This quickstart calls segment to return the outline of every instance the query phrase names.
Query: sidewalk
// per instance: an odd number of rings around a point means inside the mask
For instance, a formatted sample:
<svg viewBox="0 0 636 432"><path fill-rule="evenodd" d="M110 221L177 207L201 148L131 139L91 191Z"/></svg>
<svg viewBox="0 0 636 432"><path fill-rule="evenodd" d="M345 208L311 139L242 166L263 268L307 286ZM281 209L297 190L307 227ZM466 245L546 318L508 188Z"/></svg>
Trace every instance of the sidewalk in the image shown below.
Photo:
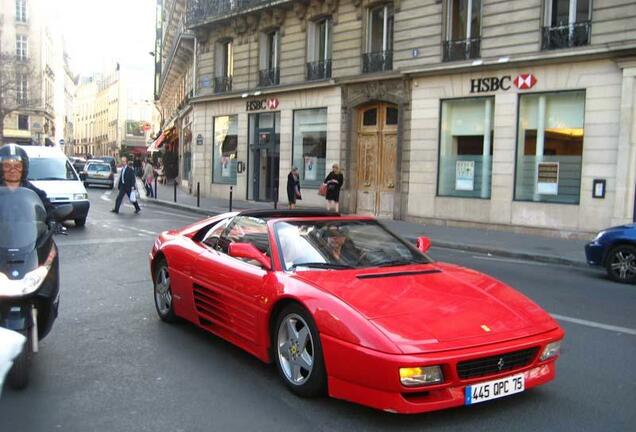
<svg viewBox="0 0 636 432"><path fill-rule="evenodd" d="M584 252L584 246L587 241L545 237L536 235L518 234L511 232L485 229L450 227L434 225L426 225L396 220L381 220L387 227L413 243L419 236L426 236L430 238L434 247L438 247L489 254L498 256L583 267L587 267ZM164 185L158 184L158 199L141 197L143 202L191 211L203 215L212 215L229 211L229 185L227 199L200 197L200 207L197 207L196 195L190 195L184 190L177 186L177 203L174 202L174 184ZM234 193L232 211L273 208L273 203L254 202L237 199ZM279 208L286 209L286 203L280 202ZM142 182L138 181L139 190L143 191Z"/></svg>

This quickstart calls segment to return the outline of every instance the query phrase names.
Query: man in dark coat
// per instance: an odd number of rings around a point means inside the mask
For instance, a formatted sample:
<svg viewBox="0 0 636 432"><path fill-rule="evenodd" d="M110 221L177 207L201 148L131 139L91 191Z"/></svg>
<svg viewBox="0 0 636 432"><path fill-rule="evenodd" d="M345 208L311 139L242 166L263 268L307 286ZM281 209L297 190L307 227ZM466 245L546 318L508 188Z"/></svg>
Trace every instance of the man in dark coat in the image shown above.
<svg viewBox="0 0 636 432"><path fill-rule="evenodd" d="M114 209L110 211L114 213L119 213L119 209L124 196L125 195L130 199L131 191L136 188L136 178L132 164L128 164L127 156L122 158L122 169L118 181L118 188L119 192L116 200ZM135 214L138 214L141 210L136 198L132 203L135 208Z"/></svg>

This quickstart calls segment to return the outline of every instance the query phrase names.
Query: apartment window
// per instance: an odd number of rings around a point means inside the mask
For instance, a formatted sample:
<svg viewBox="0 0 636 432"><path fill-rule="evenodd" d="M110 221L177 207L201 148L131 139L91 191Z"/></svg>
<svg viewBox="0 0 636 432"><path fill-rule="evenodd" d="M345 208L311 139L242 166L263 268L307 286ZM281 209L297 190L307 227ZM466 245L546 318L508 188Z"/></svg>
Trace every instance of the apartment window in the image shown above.
<svg viewBox="0 0 636 432"><path fill-rule="evenodd" d="M519 109L516 177L515 188L515 199L520 200L561 203L578 204L580 195L582 158L584 133L585 91L571 91L567 92L524 95L520 96Z"/></svg>
<svg viewBox="0 0 636 432"><path fill-rule="evenodd" d="M28 100L28 82L26 74L18 74L16 78L16 102L19 104L26 104Z"/></svg>
<svg viewBox="0 0 636 432"><path fill-rule="evenodd" d="M327 108L319 108L294 111L293 160L293 165L299 169L301 185L309 187L319 187L326 175L325 169L326 165L327 123Z"/></svg>
<svg viewBox="0 0 636 432"><path fill-rule="evenodd" d="M367 22L367 29L366 52L363 56L363 73L369 73L392 70L393 50L393 26L394 22L393 11L393 5L389 3L368 9Z"/></svg>
<svg viewBox="0 0 636 432"><path fill-rule="evenodd" d="M28 51L28 45L27 36L23 35L17 35L16 38L16 55L19 61L20 60L25 60L27 59Z"/></svg>
<svg viewBox="0 0 636 432"><path fill-rule="evenodd" d="M450 100L442 101L440 136L438 192L439 196L471 197L476 198L490 198L491 192L491 182L493 143L494 97Z"/></svg>
<svg viewBox="0 0 636 432"><path fill-rule="evenodd" d="M214 87L216 93L222 93L231 91L232 87L233 68L234 64L233 53L233 40L224 40L216 44L216 52L215 56L216 62L216 66Z"/></svg>
<svg viewBox="0 0 636 432"><path fill-rule="evenodd" d="M260 39L260 57L259 61L260 65L259 78L259 86L270 86L279 84L279 68L280 46L280 35L279 30L275 30L261 34Z"/></svg>
<svg viewBox="0 0 636 432"><path fill-rule="evenodd" d="M16 21L20 22L24 22L23 23L27 21L26 0L16 0Z"/></svg>
<svg viewBox="0 0 636 432"><path fill-rule="evenodd" d="M238 115L231 116L220 116L214 118L214 129L213 134L214 138L213 157L213 183L236 184L237 142L238 144Z"/></svg>
<svg viewBox="0 0 636 432"><path fill-rule="evenodd" d="M27 115L23 115L19 114L18 117L18 129L21 130L29 130L29 116Z"/></svg>
<svg viewBox="0 0 636 432"><path fill-rule="evenodd" d="M307 80L314 80L325 79L331 77L331 63L332 49L331 45L332 33L332 22L330 18L325 18L315 22L310 22L308 27L307 66Z"/></svg>
<svg viewBox="0 0 636 432"><path fill-rule="evenodd" d="M446 39L443 44L443 61L452 61L474 59L480 57L481 28L481 20L482 0L448 0L446 10Z"/></svg>
<svg viewBox="0 0 636 432"><path fill-rule="evenodd" d="M582 46L588 45L590 41L591 27L591 0L546 0L545 15L545 25L542 30L542 49L546 50Z"/></svg>

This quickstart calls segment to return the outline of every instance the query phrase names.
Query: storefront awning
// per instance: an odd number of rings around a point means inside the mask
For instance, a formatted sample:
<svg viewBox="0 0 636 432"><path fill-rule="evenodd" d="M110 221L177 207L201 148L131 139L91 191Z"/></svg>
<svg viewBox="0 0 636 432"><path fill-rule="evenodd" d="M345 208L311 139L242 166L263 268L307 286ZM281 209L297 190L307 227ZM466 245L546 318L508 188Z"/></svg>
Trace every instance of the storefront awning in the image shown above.
<svg viewBox="0 0 636 432"><path fill-rule="evenodd" d="M153 153L160 150L161 146L162 146L165 139L165 131L163 131L157 138L157 139L150 144L147 149L148 154L149 153Z"/></svg>

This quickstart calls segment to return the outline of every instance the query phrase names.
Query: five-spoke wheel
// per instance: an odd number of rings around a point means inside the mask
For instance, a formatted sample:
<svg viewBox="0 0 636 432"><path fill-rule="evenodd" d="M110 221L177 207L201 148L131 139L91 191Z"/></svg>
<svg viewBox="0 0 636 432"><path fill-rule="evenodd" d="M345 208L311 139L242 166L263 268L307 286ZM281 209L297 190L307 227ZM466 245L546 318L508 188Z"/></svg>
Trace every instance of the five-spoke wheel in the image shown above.
<svg viewBox="0 0 636 432"><path fill-rule="evenodd" d="M625 283L632 283L636 282L636 247L625 245L621 245L612 249L607 256L606 267L608 274L613 280Z"/></svg>
<svg viewBox="0 0 636 432"><path fill-rule="evenodd" d="M172 322L176 319L173 308L173 299L170 281L169 269L166 261L160 261L156 268L154 290L155 305L159 316L163 321Z"/></svg>

